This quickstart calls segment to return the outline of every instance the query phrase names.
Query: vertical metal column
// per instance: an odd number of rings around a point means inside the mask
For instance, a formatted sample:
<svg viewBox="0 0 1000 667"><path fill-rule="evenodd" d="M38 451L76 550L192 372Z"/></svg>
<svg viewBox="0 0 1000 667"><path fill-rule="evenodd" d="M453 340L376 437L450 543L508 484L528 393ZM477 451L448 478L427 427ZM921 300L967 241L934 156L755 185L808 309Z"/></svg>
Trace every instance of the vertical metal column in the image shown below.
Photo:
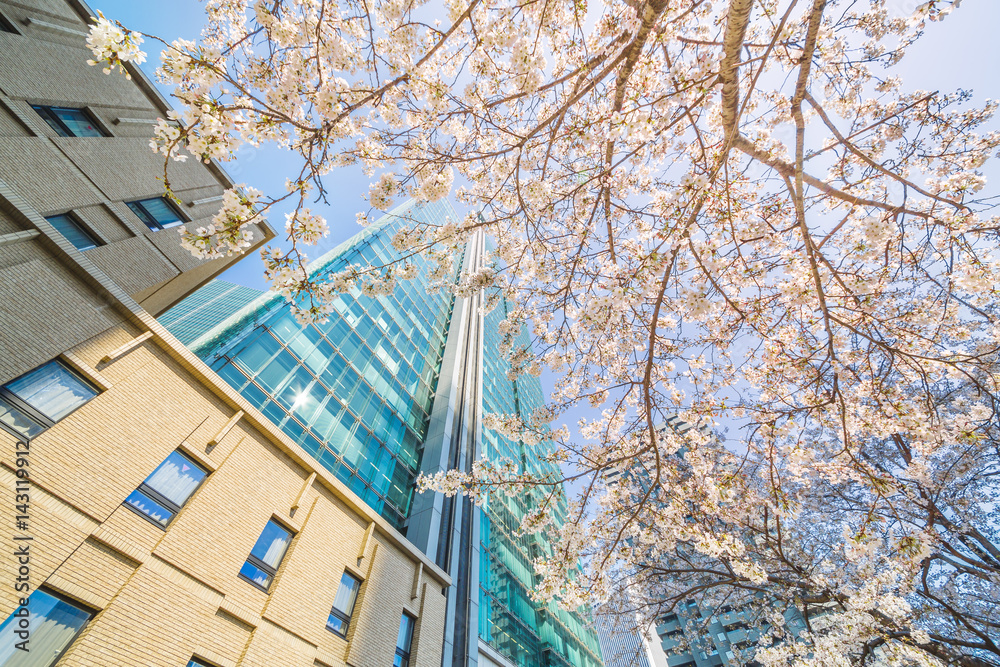
<svg viewBox="0 0 1000 667"><path fill-rule="evenodd" d="M479 547L479 510L469 499L428 493L415 496L407 530L407 537L452 576L452 585L447 591L447 606L442 667L476 667L478 663ZM455 469L469 472L480 453L478 426L481 411L483 296L478 294L458 300L454 307L428 432L421 461L421 472L426 474ZM477 230L467 245L462 271L466 274L482 269L485 252L485 235Z"/></svg>

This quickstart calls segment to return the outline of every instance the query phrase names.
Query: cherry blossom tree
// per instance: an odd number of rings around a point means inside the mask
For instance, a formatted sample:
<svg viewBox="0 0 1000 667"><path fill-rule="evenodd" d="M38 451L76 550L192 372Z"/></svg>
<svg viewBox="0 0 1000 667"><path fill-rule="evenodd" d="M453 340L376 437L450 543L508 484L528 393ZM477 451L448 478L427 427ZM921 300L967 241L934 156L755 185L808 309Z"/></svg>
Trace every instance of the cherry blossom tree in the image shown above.
<svg viewBox="0 0 1000 667"><path fill-rule="evenodd" d="M557 380L548 408L526 420L514 415L489 415L486 425L549 452L572 483L572 519L558 530L559 556L536 564L544 578L537 595L558 597L566 606L610 599L626 581L637 587L652 617L691 595L759 602L760 617L782 633L773 610L786 603L824 611L822 626L756 654L766 664L1000 664L997 400L999 228L982 171L1000 146L1000 132L990 129L996 102L975 105L969 91L926 91L909 88L893 69L961 0L614 0L591 7L583 0L260 0L208 0L208 24L199 41L165 43L158 75L173 86L180 110L157 125L151 147L164 155L167 187L171 159L231 159L241 144L277 144L302 158L282 194L233 189L210 226L183 230L183 243L202 258L245 250L249 224L276 206L293 204L286 218L288 249L263 252L268 276L304 319L324 318L338 292L356 286L377 294L413 275L412 265L352 267L322 284L305 274L305 248L326 234L324 180L339 167L358 164L373 176L370 205L380 211L405 195L431 201L450 195L475 213L440 226L414 225L393 239L398 248L437 261L436 288L505 295L513 307L503 325L514 373L552 371ZM517 492L526 485L548 485L556 495L563 480L532 478L513 461L478 464L472 476L442 475L423 484L452 493ZM141 57L139 36L101 17L90 35L96 63L111 70ZM451 272L468 236L482 229L496 242L486 269L456 278ZM592 411L572 429L549 424L581 405ZM662 426L671 415L707 427L681 435ZM527 520L524 530L552 530L542 506ZM530 349L512 343L524 326L533 334ZM721 442L711 431L724 424L740 435ZM572 575L579 557L590 564L585 577Z"/></svg>

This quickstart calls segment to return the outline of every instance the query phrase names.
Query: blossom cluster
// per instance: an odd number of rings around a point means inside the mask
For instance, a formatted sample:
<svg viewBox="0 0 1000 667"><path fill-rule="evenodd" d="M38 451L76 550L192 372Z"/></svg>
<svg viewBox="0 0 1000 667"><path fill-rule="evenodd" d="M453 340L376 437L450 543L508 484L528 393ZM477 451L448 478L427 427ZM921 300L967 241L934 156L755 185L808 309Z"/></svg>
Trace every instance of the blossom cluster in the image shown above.
<svg viewBox="0 0 1000 667"><path fill-rule="evenodd" d="M304 322L329 316L342 290L385 295L420 267L431 288L506 310L499 331L511 378L552 371L553 389L541 423L524 415L488 416L484 424L525 445L545 448L547 462L574 480L572 497L559 499L563 526L546 521L537 509L524 515L524 528L552 534L556 550L537 562L539 599L602 604L626 586L638 590L647 623L697 594L711 604L744 603L768 635L795 639L760 655L771 664L860 664L877 648L894 664L973 660L997 646L989 608L1000 595L992 554L1000 553L995 482L1000 341L998 217L987 177L1000 145L995 101L977 101L969 91L917 91L895 68L960 0L795 3L788 0L567 3L446 0L441 24L427 24L421 3L342 0L232 1L207 4L208 24L199 42L175 41L161 57L160 78L173 85L181 111L158 124L152 145L165 159L230 160L240 145L274 144L299 161L285 193L227 197L212 223L184 233L185 245L204 258L245 249L250 223L284 201L294 206L285 229L288 251L265 251L266 274ZM341 167L355 165L373 179L362 224L406 194L427 202L450 196L473 212L463 218L411 226L392 238L400 260L387 266L353 266L315 280L306 273L306 247L322 238L327 226L305 192ZM420 483L449 493L517 493L556 482L529 476L513 462L486 461L469 474L450 471ZM96 63L137 61L137 36L98 20L90 37ZM794 605L819 624L805 638L779 620ZM545 427L576 406L588 409L574 429ZM458 266L482 252L484 260L459 276Z"/></svg>

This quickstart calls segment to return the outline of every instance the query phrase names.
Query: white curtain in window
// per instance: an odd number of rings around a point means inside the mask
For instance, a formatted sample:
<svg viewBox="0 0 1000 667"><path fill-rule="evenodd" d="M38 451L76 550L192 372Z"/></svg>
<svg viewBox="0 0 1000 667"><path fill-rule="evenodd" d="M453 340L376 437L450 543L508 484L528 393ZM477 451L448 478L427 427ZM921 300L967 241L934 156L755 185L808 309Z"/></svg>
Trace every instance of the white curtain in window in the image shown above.
<svg viewBox="0 0 1000 667"><path fill-rule="evenodd" d="M285 535L274 537L272 542L261 560L272 567L277 569L288 545L290 539Z"/></svg>
<svg viewBox="0 0 1000 667"><path fill-rule="evenodd" d="M351 576L344 574L333 603L334 608L339 610L348 615L352 613L357 591L359 587L359 583Z"/></svg>
<svg viewBox="0 0 1000 667"><path fill-rule="evenodd" d="M86 384L57 362L51 362L8 384L7 389L54 421L57 421L77 407L96 395L96 391Z"/></svg>
<svg viewBox="0 0 1000 667"><path fill-rule="evenodd" d="M43 430L42 426L6 401L0 398L0 422L12 428L25 437L30 438Z"/></svg>
<svg viewBox="0 0 1000 667"><path fill-rule="evenodd" d="M200 479L191 476L192 466L187 465L189 471L185 471L173 460L168 460L160 466L145 483L151 487L159 493L179 506L183 505L199 484Z"/></svg>
<svg viewBox="0 0 1000 667"><path fill-rule="evenodd" d="M60 653L69 645L88 619L89 614L49 595L41 591L36 591L29 600L30 620L30 639L28 644L29 652L17 650L15 643L22 641L14 632L17 628L16 618L11 617L0 630L0 667L48 667L54 664Z"/></svg>

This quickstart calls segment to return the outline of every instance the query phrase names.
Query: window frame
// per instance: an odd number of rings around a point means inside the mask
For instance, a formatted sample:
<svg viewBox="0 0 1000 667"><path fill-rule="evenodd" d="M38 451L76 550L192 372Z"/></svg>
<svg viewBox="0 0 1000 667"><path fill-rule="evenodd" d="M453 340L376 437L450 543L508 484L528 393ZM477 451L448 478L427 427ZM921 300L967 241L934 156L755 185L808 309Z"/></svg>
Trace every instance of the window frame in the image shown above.
<svg viewBox="0 0 1000 667"><path fill-rule="evenodd" d="M2 12L0 12L0 31L10 34L22 35L22 34L8 17Z"/></svg>
<svg viewBox="0 0 1000 667"><path fill-rule="evenodd" d="M20 438L27 440L35 437L69 416L102 392L101 388L97 386L88 378L57 357L11 379L0 386L0 398L16 409L42 429L33 436L27 436L11 427L0 421L0 428ZM81 403L60 418L55 420L49 417L7 388L11 384L20 379L43 368L54 362L85 385L93 389L94 395Z"/></svg>
<svg viewBox="0 0 1000 667"><path fill-rule="evenodd" d="M53 225L60 234L75 247L82 252L104 245L106 244L100 239L71 211L45 216L46 221ZM61 218L65 218L93 243L83 249L78 246L68 237L52 223L54 218Z"/></svg>
<svg viewBox="0 0 1000 667"><path fill-rule="evenodd" d="M190 220L180 209L175 203L168 198L163 196L156 196L124 202L129 209L150 231L156 232L186 224ZM178 220L165 225L159 222L142 203L156 200L160 200L166 204L177 216ZM137 207L141 212L137 211L132 207Z"/></svg>
<svg viewBox="0 0 1000 667"><path fill-rule="evenodd" d="M214 663L210 663L202 658L196 655L192 655L189 659L189 661L186 667L215 667Z"/></svg>
<svg viewBox="0 0 1000 667"><path fill-rule="evenodd" d="M399 646L399 639L397 635L397 641L394 660L394 667L395 667L395 656L403 659L399 667L409 667L412 653L412 642L416 627L417 618L405 610L402 613L400 624L401 631L404 619L409 619L410 623L407 645L405 650Z"/></svg>
<svg viewBox="0 0 1000 667"><path fill-rule="evenodd" d="M45 586L39 586L31 595L40 592L62 603L70 606L88 615L86 619L70 640L47 666L50 667L57 665L69 649L82 634L89 624L93 621L99 610L93 608L65 595ZM0 627L13 618L13 614L18 610L15 608L9 617L0 623ZM30 594L29 597L28 595L30 612Z"/></svg>
<svg viewBox="0 0 1000 667"><path fill-rule="evenodd" d="M346 639L357 604L363 580L349 571L345 569L342 575L340 584L336 592L339 593L344 581L344 577L348 577L356 582L357 587L352 600L350 609L346 611L339 609L333 604L325 626L327 630L344 639ZM343 632L331 626L329 620L330 616L335 617L344 624Z"/></svg>
<svg viewBox="0 0 1000 667"><path fill-rule="evenodd" d="M262 537L268 525L272 523L287 533L289 538L284 552L276 567L264 563L261 559L253 555L252 550L257 546L256 540L250 552L245 560L244 565L248 563L259 569L269 576L269 581L266 587L251 579L242 573L242 567L238 573L238 577L266 593L268 593L286 556L293 540L297 533L281 522L275 516L271 516L268 520L261 532L257 542Z"/></svg>
<svg viewBox="0 0 1000 667"><path fill-rule="evenodd" d="M53 130L61 137L72 138L107 138L112 136L102 124L98 123L94 116L86 107L69 107L53 105L31 104L31 106L46 123ZM79 112L88 119L90 123L101 135L100 137L88 137L75 134L53 110L65 110Z"/></svg>
<svg viewBox="0 0 1000 667"><path fill-rule="evenodd" d="M122 504L137 514L162 530L166 530L184 506L191 500L207 479L211 472L194 460L185 452L179 448L172 451L126 498ZM184 505L178 505L147 484L146 482L174 452L195 468L203 472L204 476L185 501ZM171 516L164 525L160 523L127 501L136 491L145 495L156 504L171 512Z"/></svg>

